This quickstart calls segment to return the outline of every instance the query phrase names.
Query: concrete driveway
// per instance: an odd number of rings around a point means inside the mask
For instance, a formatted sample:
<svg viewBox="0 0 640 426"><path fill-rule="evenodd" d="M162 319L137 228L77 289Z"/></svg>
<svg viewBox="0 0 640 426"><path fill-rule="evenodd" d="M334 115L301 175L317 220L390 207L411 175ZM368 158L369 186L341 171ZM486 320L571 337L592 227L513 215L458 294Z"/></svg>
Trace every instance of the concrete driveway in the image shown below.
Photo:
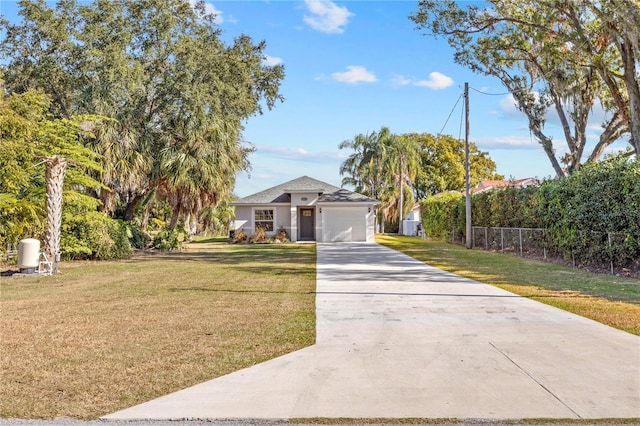
<svg viewBox="0 0 640 426"><path fill-rule="evenodd" d="M322 417L331 418L451 418L466 419L583 418L640 418L640 338L581 317L431 267L395 251L376 244L318 244L317 299L317 344L313 346L105 417L109 419L201 419L248 418L277 419Z"/></svg>

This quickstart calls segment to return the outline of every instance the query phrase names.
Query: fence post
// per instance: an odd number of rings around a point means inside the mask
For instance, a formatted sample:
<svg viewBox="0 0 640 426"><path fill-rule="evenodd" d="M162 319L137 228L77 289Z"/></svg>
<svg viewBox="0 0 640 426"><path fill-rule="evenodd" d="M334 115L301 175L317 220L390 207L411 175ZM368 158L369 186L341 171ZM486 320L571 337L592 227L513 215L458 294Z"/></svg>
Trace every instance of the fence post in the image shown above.
<svg viewBox="0 0 640 426"><path fill-rule="evenodd" d="M501 227L500 229L501 231L501 252L505 253L504 252L504 228Z"/></svg>
<svg viewBox="0 0 640 426"><path fill-rule="evenodd" d="M543 229L543 242L542 240L543 246L543 259L546 260L546 229Z"/></svg>
<svg viewBox="0 0 640 426"><path fill-rule="evenodd" d="M523 250L522 233L522 228L518 228L519 232L519 236L520 250L520 255L522 258L523 254Z"/></svg>
<svg viewBox="0 0 640 426"><path fill-rule="evenodd" d="M608 241L608 245L610 261L610 274L613 275L614 275L614 267L613 254L611 242L611 233L609 232L607 232Z"/></svg>
<svg viewBox="0 0 640 426"><path fill-rule="evenodd" d="M488 227L485 227L485 250L488 250Z"/></svg>

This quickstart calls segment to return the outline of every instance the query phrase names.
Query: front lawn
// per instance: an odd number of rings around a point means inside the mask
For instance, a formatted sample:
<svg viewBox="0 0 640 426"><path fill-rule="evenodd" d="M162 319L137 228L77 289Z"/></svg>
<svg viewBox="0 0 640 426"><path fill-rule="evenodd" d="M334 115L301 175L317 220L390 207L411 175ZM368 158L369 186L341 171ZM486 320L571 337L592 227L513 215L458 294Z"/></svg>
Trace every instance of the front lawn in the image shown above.
<svg viewBox="0 0 640 426"><path fill-rule="evenodd" d="M95 418L311 345L315 342L315 245L232 245L212 240L189 244L183 252L140 254L127 261L62 263L62 274L52 277L0 277L0 418L52 418L64 416L86 419Z"/></svg>
<svg viewBox="0 0 640 426"><path fill-rule="evenodd" d="M379 235L375 238L379 243L402 252L435 267L507 290L635 334L640 336L640 280L603 274L597 274L582 270L510 255L477 250L468 250L462 246L432 241L424 241L419 238Z"/></svg>

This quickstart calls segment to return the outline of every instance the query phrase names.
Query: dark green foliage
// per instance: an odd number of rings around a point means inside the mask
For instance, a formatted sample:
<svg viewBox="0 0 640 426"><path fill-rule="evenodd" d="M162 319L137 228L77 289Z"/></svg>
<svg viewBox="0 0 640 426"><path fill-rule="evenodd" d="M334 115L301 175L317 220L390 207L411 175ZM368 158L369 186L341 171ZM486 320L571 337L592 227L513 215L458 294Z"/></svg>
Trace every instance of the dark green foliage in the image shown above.
<svg viewBox="0 0 640 426"><path fill-rule="evenodd" d="M164 228L156 235L153 241L153 247L163 251L168 251L181 250L182 248L184 237L184 233L176 228Z"/></svg>
<svg viewBox="0 0 640 426"><path fill-rule="evenodd" d="M125 222L113 219L98 212L87 212L80 214L76 213L72 214L66 212L63 216L63 221L61 239L61 253L64 259L91 259L100 260L128 258L132 253L132 247L129 237L129 228Z"/></svg>
<svg viewBox="0 0 640 426"><path fill-rule="evenodd" d="M142 249L147 247L151 244L152 240L149 234L143 231L139 227L129 224L128 223L128 228L127 232L132 246L137 249Z"/></svg>
<svg viewBox="0 0 640 426"><path fill-rule="evenodd" d="M538 209L538 193L539 189L535 187L521 188L517 188L509 187L502 190L487 191L476 194L472 197L472 209L473 213L472 220L474 226L506 227L523 228L534 228L545 227L540 221Z"/></svg>
<svg viewBox="0 0 640 426"><path fill-rule="evenodd" d="M530 187L522 189L510 188L479 193L472 197L472 221L474 226L491 227L546 228L544 243L549 251L579 264L608 268L612 261L616 267L640 269L640 161L623 158L618 158L606 162L587 165L569 177L546 182L539 188ZM423 225L427 236L445 240L453 237L457 240L464 234L465 212L464 197L458 194L451 196L430 197L421 204Z"/></svg>
<svg viewBox="0 0 640 426"><path fill-rule="evenodd" d="M43 90L52 98L48 110L56 117L70 117L77 114L98 114L112 120L100 123L92 131L95 137L86 144L99 156L101 168L91 175L103 185L90 194L102 201L101 209L113 215L116 211L130 223L141 203L149 201L149 194L170 204L174 213L170 225L197 215L205 206L214 205L233 189L236 173L249 167L248 154L254 150L243 143L241 133L247 119L285 99L279 93L280 82L284 77L284 66L264 64L266 43L241 35L227 43L212 15L184 0L53 1L21 0L19 11L22 18L16 25L0 21L0 58L5 88L12 93L21 93L31 89Z"/></svg>
<svg viewBox="0 0 640 426"><path fill-rule="evenodd" d="M421 202L421 217L424 231L428 237L444 240L450 239L451 235L457 228L456 223L458 215L456 214L457 206L461 200L464 201L462 194L455 192L450 192L435 196L430 196ZM461 214L464 220L464 209ZM464 229L464 221L462 226Z"/></svg>
<svg viewBox="0 0 640 426"><path fill-rule="evenodd" d="M584 264L608 264L612 258L618 266L640 267L640 162L621 158L604 163L587 165L571 177L545 184L539 191L539 212L541 224L548 229L548 237L554 246L563 256Z"/></svg>

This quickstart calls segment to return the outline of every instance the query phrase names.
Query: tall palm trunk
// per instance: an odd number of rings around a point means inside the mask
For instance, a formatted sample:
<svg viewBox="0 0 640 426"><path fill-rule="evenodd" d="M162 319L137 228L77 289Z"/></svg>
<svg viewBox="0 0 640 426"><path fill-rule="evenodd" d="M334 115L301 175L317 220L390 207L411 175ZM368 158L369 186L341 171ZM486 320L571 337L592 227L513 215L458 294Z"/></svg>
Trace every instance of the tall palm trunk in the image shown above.
<svg viewBox="0 0 640 426"><path fill-rule="evenodd" d="M62 211L62 206L63 186L65 174L68 163L68 159L55 155L46 159L46 199L47 221L47 229L44 244L44 252L49 260L53 262L52 272L57 274L59 266L60 238Z"/></svg>
<svg viewBox="0 0 640 426"><path fill-rule="evenodd" d="M172 212L172 215L170 221L169 227L171 230L175 229L178 224L178 221L180 217L180 212L182 205L183 204L179 202L174 208Z"/></svg>

